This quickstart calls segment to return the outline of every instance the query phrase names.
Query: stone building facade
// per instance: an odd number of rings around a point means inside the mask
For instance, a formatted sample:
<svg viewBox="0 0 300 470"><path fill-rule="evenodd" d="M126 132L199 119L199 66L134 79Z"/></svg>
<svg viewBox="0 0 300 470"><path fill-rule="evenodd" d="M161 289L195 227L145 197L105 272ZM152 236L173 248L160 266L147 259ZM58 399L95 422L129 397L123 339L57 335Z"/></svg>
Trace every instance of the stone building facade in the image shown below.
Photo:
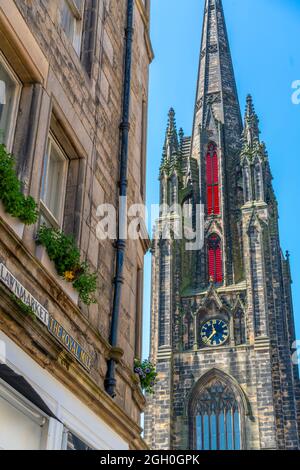
<svg viewBox="0 0 300 470"><path fill-rule="evenodd" d="M149 33L150 0L0 0L0 97L1 141L15 157L17 175L21 181L24 194L32 196L38 204L39 216L37 223L25 226L1 208L0 223L0 261L1 271L0 294L0 408L7 418L0 423L0 448L48 448L143 449L146 445L141 437L140 416L146 403L133 370L134 358L141 355L143 259L148 246L148 240L128 241L125 249L122 278L116 280L116 240L97 240L98 206L105 203L118 208L120 169L120 133L129 129L127 185L128 204L143 203L145 196L145 163L149 65L153 57ZM88 306L81 301L73 287L59 277L45 250L36 244L36 233L43 222L74 237L82 258L97 275L96 303ZM117 282L122 283L117 341L113 348L110 341L114 292ZM129 120L123 123L125 75L131 67ZM113 361L116 382L115 393L106 391L107 363ZM35 320L24 314L24 298L40 310ZM33 388L31 396L22 396L21 384L25 381ZM133 26L127 23L133 8ZM125 40L133 34L132 43Z"/></svg>
<svg viewBox="0 0 300 470"><path fill-rule="evenodd" d="M204 206L203 246L195 251L187 250L187 240L161 236L167 220L174 230L179 226L174 214L162 209L157 224L152 250L152 292L151 357L157 367L158 379L153 397L149 397L145 421L145 438L150 447L156 449L299 449L299 383L298 366L292 363L293 343L295 339L289 258L282 253L279 239L277 202L272 187L272 179L267 151L259 135L258 119L250 96L248 96L244 124L241 116L223 9L221 0L205 0L205 7L197 91L192 138L185 136L182 130L177 133L174 109L170 110L160 174L160 204L179 204L194 230L200 231L196 224L199 204Z"/></svg>

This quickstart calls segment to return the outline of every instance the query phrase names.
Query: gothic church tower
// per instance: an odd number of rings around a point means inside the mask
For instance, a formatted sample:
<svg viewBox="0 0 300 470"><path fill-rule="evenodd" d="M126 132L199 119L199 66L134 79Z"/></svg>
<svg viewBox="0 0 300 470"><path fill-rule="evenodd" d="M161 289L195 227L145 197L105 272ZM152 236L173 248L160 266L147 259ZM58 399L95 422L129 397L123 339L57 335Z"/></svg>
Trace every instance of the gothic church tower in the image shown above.
<svg viewBox="0 0 300 470"><path fill-rule="evenodd" d="M291 364L292 346L295 339L289 259L282 254L279 238L277 204L272 185L272 179L267 151L260 139L259 122L251 99L248 95L244 123L241 116L223 10L221 0L206 0L205 5L200 61L192 137L186 137L181 129L177 133L174 109L170 110L160 174L160 204L178 204L194 217L197 204L204 205L204 246L197 251L186 251L186 240L157 238L153 240L152 255L151 360L156 364L159 375L154 395L148 398L148 407L145 419L145 438L152 449L297 449L299 445L300 386L297 366ZM160 231L167 218L175 226L178 222L176 215L162 210L155 230Z"/></svg>

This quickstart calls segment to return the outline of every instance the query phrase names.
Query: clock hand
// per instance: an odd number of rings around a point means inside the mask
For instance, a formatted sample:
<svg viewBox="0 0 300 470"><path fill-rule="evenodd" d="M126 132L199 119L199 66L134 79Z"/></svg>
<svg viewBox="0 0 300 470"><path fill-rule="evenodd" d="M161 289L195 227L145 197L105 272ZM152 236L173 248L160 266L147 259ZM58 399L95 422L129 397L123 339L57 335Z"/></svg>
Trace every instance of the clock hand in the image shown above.
<svg viewBox="0 0 300 470"><path fill-rule="evenodd" d="M213 338L213 335L214 337L216 333L217 335L217 331L215 329L214 327L213 332L209 338L205 341L205 345L206 344Z"/></svg>
<svg viewBox="0 0 300 470"><path fill-rule="evenodd" d="M211 339L217 334L217 332L215 328L214 329L213 335Z"/></svg>

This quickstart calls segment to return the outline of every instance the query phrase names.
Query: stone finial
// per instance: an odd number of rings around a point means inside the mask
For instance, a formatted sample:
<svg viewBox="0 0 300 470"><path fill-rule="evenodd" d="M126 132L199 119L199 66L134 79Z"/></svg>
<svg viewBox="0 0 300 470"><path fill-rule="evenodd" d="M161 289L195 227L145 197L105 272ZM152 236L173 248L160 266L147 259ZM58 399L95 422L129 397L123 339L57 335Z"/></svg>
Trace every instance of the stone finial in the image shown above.
<svg viewBox="0 0 300 470"><path fill-rule="evenodd" d="M248 93L246 100L246 115L247 117L251 117L255 112L253 102L252 96L249 94Z"/></svg>
<svg viewBox="0 0 300 470"><path fill-rule="evenodd" d="M168 114L170 121L175 118L175 111L173 107L171 107Z"/></svg>
<svg viewBox="0 0 300 470"><path fill-rule="evenodd" d="M182 128L180 128L179 133L180 144L181 143L182 143L184 136L184 132Z"/></svg>
<svg viewBox="0 0 300 470"><path fill-rule="evenodd" d="M175 139L178 146L178 141L176 124L175 113L174 109L171 107L168 114L168 118L167 137L168 135L169 139L173 139L176 135L176 139Z"/></svg>
<svg viewBox="0 0 300 470"><path fill-rule="evenodd" d="M256 113L254 108L252 96L249 94L246 101L246 108L244 126L243 138L248 147L252 148L255 143L259 143L259 133L260 135L259 126L259 120Z"/></svg>

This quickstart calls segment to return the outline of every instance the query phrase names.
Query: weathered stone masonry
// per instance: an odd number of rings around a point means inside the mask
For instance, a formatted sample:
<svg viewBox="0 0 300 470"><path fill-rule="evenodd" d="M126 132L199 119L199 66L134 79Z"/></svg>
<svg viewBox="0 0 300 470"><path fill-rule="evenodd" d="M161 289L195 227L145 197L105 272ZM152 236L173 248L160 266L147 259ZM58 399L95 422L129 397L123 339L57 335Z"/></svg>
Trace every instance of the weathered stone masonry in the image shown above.
<svg viewBox="0 0 300 470"><path fill-rule="evenodd" d="M117 368L117 395L114 401L103 391L107 364L111 351L109 336L115 260L114 240L98 241L96 234L97 218L96 211L98 206L105 202L118 208L119 154L119 142L122 102L124 51L127 0L86 0L83 15L83 29L81 55L77 53L60 25L59 16L60 0L0 0L0 39L1 51L20 82L21 92L12 149L16 158L19 176L25 185L24 191L40 202L42 170L48 136L51 131L69 158L69 166L63 222L63 230L74 235L82 256L98 274L97 303L88 307L81 303L75 304L61 288L57 278L37 259L35 237L38 225L26 227L21 241L10 231L5 221L1 219L0 258L23 284L88 351L94 361L89 375L37 324L32 324L18 313L5 293L1 292L0 328L39 363L68 387L121 435L133 449L146 446L141 438L140 414L144 406L144 399L133 373L134 356L141 354L141 313L137 303L138 292L142 292L141 272L148 241L129 241L126 249L118 344L123 355ZM149 33L149 1L135 0L134 5L134 28L131 94L128 181L128 204L143 203L145 195L145 161L149 64L153 57Z"/></svg>

